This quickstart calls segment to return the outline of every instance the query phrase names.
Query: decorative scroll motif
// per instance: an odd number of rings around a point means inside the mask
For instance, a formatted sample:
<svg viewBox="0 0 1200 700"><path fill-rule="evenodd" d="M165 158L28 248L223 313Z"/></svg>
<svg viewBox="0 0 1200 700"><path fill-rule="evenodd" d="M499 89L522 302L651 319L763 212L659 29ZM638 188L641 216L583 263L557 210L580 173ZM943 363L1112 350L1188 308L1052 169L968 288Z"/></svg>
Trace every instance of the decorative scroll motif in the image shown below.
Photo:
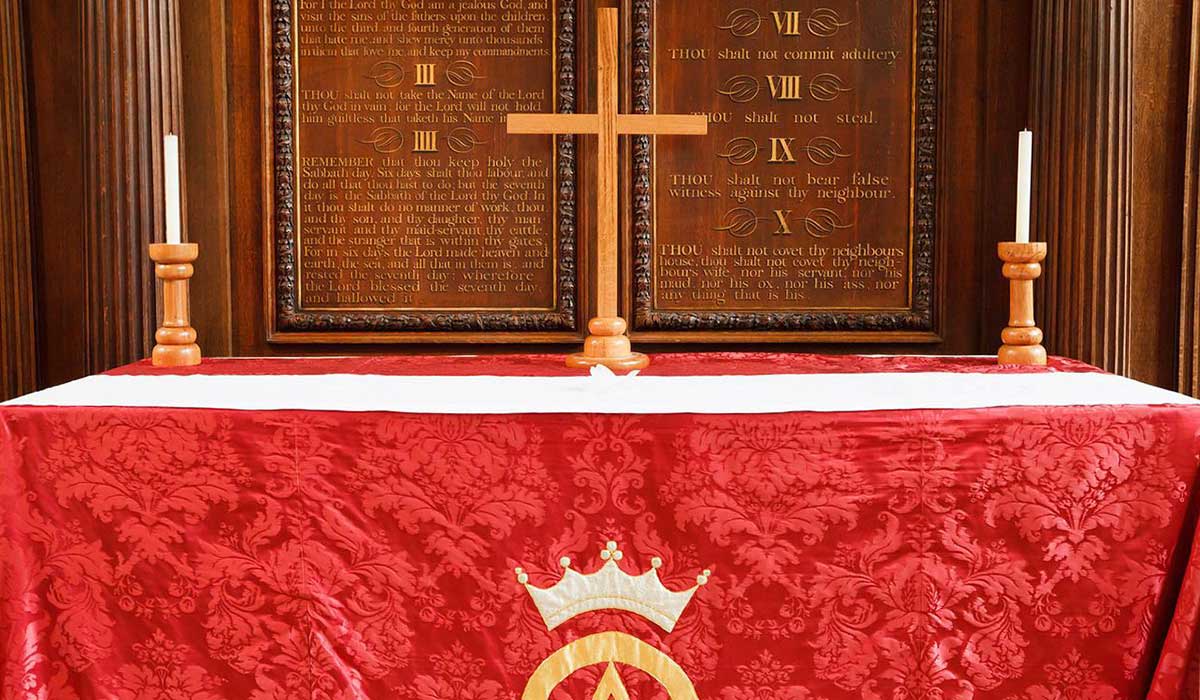
<svg viewBox="0 0 1200 700"><path fill-rule="evenodd" d="M916 46L913 220L911 283L912 287L911 308L901 312L844 312L798 311L666 312L655 309L654 295L653 139L643 136L633 138L633 176L632 180L633 232L634 328L643 331L852 331L882 332L933 331L934 325L937 139L939 0L913 0L917 3ZM633 0L633 105L635 113L649 113L653 110L654 0ZM814 80L815 99L853 90L827 74ZM746 13L730 17L727 29L736 36L750 36L757 30L754 17ZM754 144L731 143L724 157L749 162L758 154L749 151ZM721 88L742 100L758 89L743 79ZM803 221L802 228L808 230L813 222L830 224L820 211Z"/></svg>
<svg viewBox="0 0 1200 700"><path fill-rule="evenodd" d="M511 332L572 331L577 328L576 140L569 136L557 137L558 250L557 271L558 298L555 311L542 313L441 311L435 312L344 311L332 312L303 311L299 307L296 219L295 106L294 93L296 86L294 7L296 0L272 0L272 88L274 215L274 281L276 328L288 332L384 332L407 331L453 332L507 331ZM562 114L576 112L576 38L577 0L558 0L558 25L556 65L558 70L557 107ZM454 64L450 80L468 84L478 77L473 66ZM370 79L392 83L397 77L387 66L377 66ZM455 152L466 152L479 143L459 139ZM382 139L385 148L392 145L385 135L375 134L371 140Z"/></svg>

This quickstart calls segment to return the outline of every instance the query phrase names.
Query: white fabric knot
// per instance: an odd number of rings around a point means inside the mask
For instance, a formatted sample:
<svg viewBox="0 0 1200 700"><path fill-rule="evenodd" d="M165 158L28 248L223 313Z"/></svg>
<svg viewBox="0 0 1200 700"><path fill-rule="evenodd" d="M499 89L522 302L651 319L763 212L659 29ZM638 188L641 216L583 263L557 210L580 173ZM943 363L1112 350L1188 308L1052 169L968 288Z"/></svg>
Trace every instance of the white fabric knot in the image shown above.
<svg viewBox="0 0 1200 700"><path fill-rule="evenodd" d="M611 380L628 379L636 377L640 374L640 370L635 370L626 375L621 376L615 374L609 367L602 365L596 365L591 368L590 373L593 378L604 380Z"/></svg>

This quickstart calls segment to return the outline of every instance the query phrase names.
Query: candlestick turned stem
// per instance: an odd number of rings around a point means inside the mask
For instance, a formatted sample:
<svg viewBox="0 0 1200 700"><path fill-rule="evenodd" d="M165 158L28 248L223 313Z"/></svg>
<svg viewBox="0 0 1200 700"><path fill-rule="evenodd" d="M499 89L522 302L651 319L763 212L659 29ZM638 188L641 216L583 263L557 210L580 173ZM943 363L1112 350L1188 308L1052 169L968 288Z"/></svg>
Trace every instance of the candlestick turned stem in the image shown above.
<svg viewBox="0 0 1200 700"><path fill-rule="evenodd" d="M198 244L151 244L149 250L151 259L156 263L156 276L163 281L163 321L156 333L157 344L153 351L153 365L157 367L182 367L199 365L201 361L201 350L196 343L197 333L190 323L190 298L189 281L195 272L192 264L198 257Z"/></svg>
<svg viewBox="0 0 1200 700"><path fill-rule="evenodd" d="M1034 281L1041 276L1043 269L1041 263L1047 256L1048 249L1046 243L1017 243L1008 242L999 244L999 256L1004 261L1003 274L1010 282L1010 316L1009 325L1002 333L1003 346L998 355L1000 364L1042 366L1047 365L1047 351L1042 345L1044 334L1036 325L1034 306Z"/></svg>

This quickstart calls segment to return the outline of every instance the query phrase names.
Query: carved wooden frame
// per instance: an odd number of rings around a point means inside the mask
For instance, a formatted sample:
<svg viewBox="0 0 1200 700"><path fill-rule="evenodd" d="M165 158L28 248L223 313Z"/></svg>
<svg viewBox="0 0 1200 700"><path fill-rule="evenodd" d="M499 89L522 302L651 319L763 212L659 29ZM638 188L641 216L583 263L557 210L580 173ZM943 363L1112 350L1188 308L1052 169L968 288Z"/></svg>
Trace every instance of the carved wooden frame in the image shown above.
<svg viewBox="0 0 1200 700"><path fill-rule="evenodd" d="M912 228L911 307L903 312L772 312L744 311L665 312L654 309L653 286L653 138L635 136L632 147L633 157L631 182L633 258L632 262L634 331L647 340L685 340L704 333L703 340L768 340L784 334L788 340L829 341L858 341L919 340L936 342L936 312L937 182L939 102L940 0L913 0L916 4L916 103L914 107L914 180ZM654 82L654 7L657 0L634 0L632 24L632 106L635 113L649 113L653 108Z"/></svg>
<svg viewBox="0 0 1200 700"><path fill-rule="evenodd" d="M557 138L557 174L554 186L557 191L557 290L556 309L544 312L494 311L304 311L299 308L295 219L294 6L300 0L262 0L267 2L264 49L267 59L264 101L267 113L264 126L267 134L265 188L272 204L266 220L265 250L267 315L270 320L269 340L279 342L378 342L495 341L495 336L475 335L502 332L514 335L499 337L499 342L543 342L559 336L564 340L576 337L579 326L576 138L567 136ZM580 19L578 0L557 0L557 111L572 114L577 110L577 23Z"/></svg>

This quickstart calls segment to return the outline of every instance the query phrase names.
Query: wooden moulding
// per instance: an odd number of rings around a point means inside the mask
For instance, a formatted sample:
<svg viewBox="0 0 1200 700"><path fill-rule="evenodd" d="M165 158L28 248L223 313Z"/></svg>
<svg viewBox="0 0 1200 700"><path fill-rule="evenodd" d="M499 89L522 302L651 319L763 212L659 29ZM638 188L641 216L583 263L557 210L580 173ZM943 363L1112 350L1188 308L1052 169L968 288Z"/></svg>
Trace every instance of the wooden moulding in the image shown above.
<svg viewBox="0 0 1200 700"><path fill-rule="evenodd" d="M1007 365L1046 366L1048 359L1046 350L1042 344L1044 333L1037 327L1034 310L1034 281L1042 275L1043 269L1041 263L1047 257L1048 247L1046 243L1019 243L1007 242L999 244L999 257L1004 261L1003 274L1010 282L1010 318L1008 327L1002 333L1003 346L998 353L999 364Z"/></svg>
<svg viewBox="0 0 1200 700"><path fill-rule="evenodd" d="M189 281L194 272L193 262L199 257L198 245L193 243L180 244L153 244L149 246L150 257L156 264L156 275L163 283L163 320L155 335L157 343L153 350L152 360L155 367L183 367L200 365L202 359L195 329L190 324L190 298Z"/></svg>

